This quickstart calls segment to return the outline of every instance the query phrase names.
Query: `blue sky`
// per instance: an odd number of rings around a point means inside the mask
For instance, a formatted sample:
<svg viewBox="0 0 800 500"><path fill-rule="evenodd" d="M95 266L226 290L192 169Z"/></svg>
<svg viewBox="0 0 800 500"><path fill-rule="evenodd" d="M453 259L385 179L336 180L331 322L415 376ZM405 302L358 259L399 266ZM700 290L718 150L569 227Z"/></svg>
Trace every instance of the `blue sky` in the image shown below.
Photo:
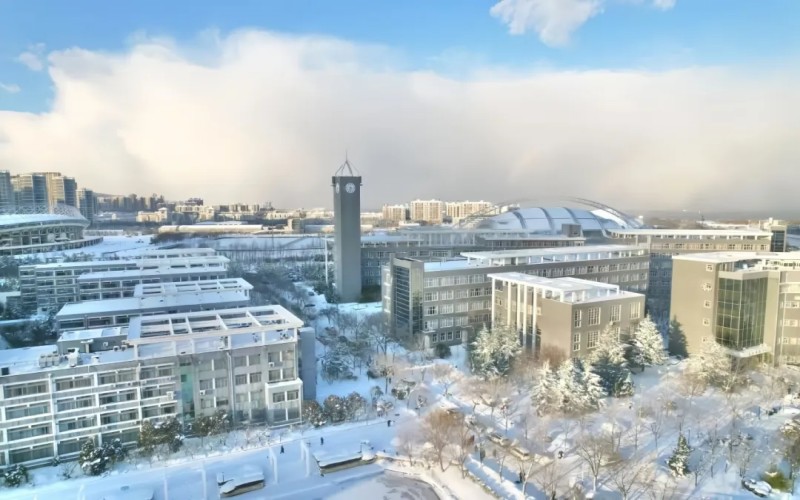
<svg viewBox="0 0 800 500"><path fill-rule="evenodd" d="M494 1L436 0L377 1L373 0L241 0L235 1L165 0L0 0L0 82L18 92L0 91L0 109L45 111L51 92L48 73L31 71L16 60L20 54L37 44L43 44L43 53L75 46L98 51L124 51L132 34L140 32L190 41L205 29L219 29L223 34L246 27L296 34L324 34L356 42L380 44L396 50L409 67L453 72L470 65L496 65L514 68L546 67L559 69L636 68L651 69L703 65L780 65L800 54L800 0L678 0L670 10L657 9L647 0L603 0L603 10L578 29L567 46L553 47L544 44L533 30L521 35L510 35L506 26L489 12Z"/></svg>

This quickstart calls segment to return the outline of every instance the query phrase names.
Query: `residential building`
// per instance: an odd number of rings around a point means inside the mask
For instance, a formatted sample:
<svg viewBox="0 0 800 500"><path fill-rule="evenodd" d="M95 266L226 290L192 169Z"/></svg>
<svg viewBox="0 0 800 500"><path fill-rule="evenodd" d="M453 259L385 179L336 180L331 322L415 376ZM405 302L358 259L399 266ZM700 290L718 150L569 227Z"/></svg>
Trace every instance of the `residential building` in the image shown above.
<svg viewBox="0 0 800 500"><path fill-rule="evenodd" d="M8 170L0 170L0 214L13 214L16 210L16 200L13 185L11 181L12 177Z"/></svg>
<svg viewBox="0 0 800 500"><path fill-rule="evenodd" d="M491 324L491 287L490 274L516 272L546 278L574 277L617 286L623 291L642 292L647 291L649 258L648 251L644 247L616 245L589 246L462 253L463 259L437 262L427 262L407 257L394 257L383 269L382 298L384 312L389 315L390 327L399 334L406 335L426 334L430 343L465 341L482 327Z"/></svg>
<svg viewBox="0 0 800 500"><path fill-rule="evenodd" d="M97 199L94 193L91 189L81 188L77 193L78 203L78 207L82 216L87 219L90 223L93 222L95 215L98 211L97 206Z"/></svg>
<svg viewBox="0 0 800 500"><path fill-rule="evenodd" d="M671 315L685 337L687 350L690 355L700 351L704 342L715 341L727 348L731 355L740 358L758 357L774 360L779 363L800 365L800 252L716 252L675 256L673 262Z"/></svg>
<svg viewBox="0 0 800 500"><path fill-rule="evenodd" d="M404 221L408 220L408 208L404 205L383 205L382 210L382 218L387 221L397 224Z"/></svg>
<svg viewBox="0 0 800 500"><path fill-rule="evenodd" d="M48 197L47 182L45 176L38 174L22 174L12 176L11 181L14 189L17 211L21 213L44 213L48 212L50 207Z"/></svg>
<svg viewBox="0 0 800 500"><path fill-rule="evenodd" d="M519 332L523 346L539 351L545 349L561 352L568 357L585 357L596 347L601 333L605 328L611 328L618 338L624 338L633 332L644 314L645 295L622 290L619 285L615 285L568 277L560 278L548 278L516 272L489 273L491 289L491 327L507 327Z"/></svg>
<svg viewBox="0 0 800 500"><path fill-rule="evenodd" d="M314 377L304 382L298 377L301 359L314 346L299 348L302 343L313 343L313 329L303 328L303 322L279 305L133 318L129 326L64 332L55 345L18 349L0 350L0 410L0 464L44 465L56 456L66 459L76 458L84 441L92 438L101 443L120 438L124 445L135 445L142 423L148 421L155 423L173 417L187 426L197 417L211 415L220 410L230 415L234 427L251 422L282 425L300 422L304 384L315 384Z"/></svg>
<svg viewBox="0 0 800 500"><path fill-rule="evenodd" d="M64 176L58 172L40 172L36 174L44 176L46 186L48 206L52 209L58 204L62 204L78 208L77 184L74 178Z"/></svg>
<svg viewBox="0 0 800 500"><path fill-rule="evenodd" d="M459 221L471 215L490 211L495 206L494 202L482 201L468 201L446 202L445 205L445 214L454 222Z"/></svg>
<svg viewBox="0 0 800 500"><path fill-rule="evenodd" d="M132 297L97 300L90 300L66 304L54 316L59 331L101 328L127 325L133 317L244 307L249 305L252 285L240 278L221 280L208 280L179 283L161 283L136 286Z"/></svg>
<svg viewBox="0 0 800 500"><path fill-rule="evenodd" d="M445 211L445 203L440 200L418 200L410 201L409 208L409 219L416 222L423 222L434 225L438 225L442 224Z"/></svg>
<svg viewBox="0 0 800 500"><path fill-rule="evenodd" d="M165 281L197 281L203 279L222 279L227 277L227 266L230 260L225 257L213 255L195 257L88 261L25 265L19 267L21 305L27 310L37 310L41 312L57 312L64 304L86 300L98 300L131 296L137 284L158 283ZM85 279L79 284L79 277ZM124 272L128 274L108 274Z"/></svg>

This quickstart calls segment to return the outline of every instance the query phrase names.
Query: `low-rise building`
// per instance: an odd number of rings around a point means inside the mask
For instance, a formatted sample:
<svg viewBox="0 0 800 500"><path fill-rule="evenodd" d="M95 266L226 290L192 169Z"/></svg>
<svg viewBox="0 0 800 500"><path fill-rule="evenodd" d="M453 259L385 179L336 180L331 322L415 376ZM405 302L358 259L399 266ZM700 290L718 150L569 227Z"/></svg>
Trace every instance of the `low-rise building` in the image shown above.
<svg viewBox="0 0 800 500"><path fill-rule="evenodd" d="M85 439L95 439L102 443L118 438L126 445L135 445L143 421L157 422L172 416L186 426L199 416L209 416L220 410L228 413L235 427L249 422L282 425L300 421L305 385L315 385L315 377L310 377L304 382L299 378L300 354L313 358L306 364L314 366L312 329L303 328L303 322L279 305L133 318L129 326L64 332L56 345L19 349L0 350L0 464L47 464L55 455L67 459L76 457Z"/></svg>
<svg viewBox="0 0 800 500"><path fill-rule="evenodd" d="M561 352L568 357L585 357L596 347L601 330L611 328L619 339L631 334L644 315L645 295L621 290L621 286L574 278L546 278L517 272L488 274L491 285L491 325L511 328L519 332L523 346L536 350L547 349Z"/></svg>
<svg viewBox="0 0 800 500"><path fill-rule="evenodd" d="M84 301L64 305L54 317L59 331L82 329L102 328L127 325L133 317L151 315L244 307L249 305L251 284L240 278L221 280L207 280L184 283L163 283L147 285L136 285L132 297Z"/></svg>

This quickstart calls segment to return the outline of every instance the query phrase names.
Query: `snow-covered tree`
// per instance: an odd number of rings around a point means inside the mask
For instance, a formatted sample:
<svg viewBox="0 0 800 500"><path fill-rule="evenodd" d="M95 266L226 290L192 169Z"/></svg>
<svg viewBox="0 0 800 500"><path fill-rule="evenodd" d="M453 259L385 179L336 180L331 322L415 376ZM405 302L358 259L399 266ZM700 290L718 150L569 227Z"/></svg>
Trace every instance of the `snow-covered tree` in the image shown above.
<svg viewBox="0 0 800 500"><path fill-rule="evenodd" d="M344 399L335 395L329 395L323 402L323 414L325 415L326 419L334 423L345 421L347 415L346 408L346 404Z"/></svg>
<svg viewBox="0 0 800 500"><path fill-rule="evenodd" d="M351 352L348 346L346 339L336 341L334 345L328 349L321 362L322 371L322 375L325 380L330 381L346 379L352 376L350 365Z"/></svg>
<svg viewBox="0 0 800 500"><path fill-rule="evenodd" d="M107 471L109 467L116 463L124 460L127 455L126 451L119 439L115 439L110 442L105 442L102 446L98 447L92 439L84 441L79 455L78 462L85 474L94 476L99 475Z"/></svg>
<svg viewBox="0 0 800 500"><path fill-rule="evenodd" d="M229 417L226 411L220 410L211 415L196 418L192 425L192 429L198 436L205 437L219 434L227 430L229 425Z"/></svg>
<svg viewBox="0 0 800 500"><path fill-rule="evenodd" d="M521 352L521 347L518 333L509 327L497 327L492 330L483 327L472 346L472 363L473 371L486 379L505 375L510 371L512 359Z"/></svg>
<svg viewBox="0 0 800 500"><path fill-rule="evenodd" d="M633 394L633 382L625 355L625 349L616 331L609 326L599 334L597 345L590 353L591 370L599 377L605 393L618 397L629 396Z"/></svg>
<svg viewBox="0 0 800 500"><path fill-rule="evenodd" d="M353 420L357 418L366 408L366 402L365 398L355 391L348 395L345 401L345 409L348 419Z"/></svg>
<svg viewBox="0 0 800 500"><path fill-rule="evenodd" d="M634 337L633 342L635 347L641 355L642 360L645 365L659 365L663 364L666 358L663 339L656 325L648 315L639 324L634 333Z"/></svg>
<svg viewBox="0 0 800 500"><path fill-rule="evenodd" d="M303 402L303 420L315 427L319 427L325 424L327 420L326 421L325 415L321 406L316 400L309 400Z"/></svg>
<svg viewBox="0 0 800 500"><path fill-rule="evenodd" d="M556 382L554 386L554 399L561 402L560 410L566 414L577 414L598 408L606 394L601 384L600 378L590 370L586 369L583 362L578 358L573 358L561 364L556 374Z"/></svg>
<svg viewBox="0 0 800 500"><path fill-rule="evenodd" d="M692 450L683 434L681 433L678 438L678 443L672 455L668 460L667 464L674 476L682 477L689 473L688 461Z"/></svg>
<svg viewBox="0 0 800 500"><path fill-rule="evenodd" d="M556 387L557 383L557 376L551 369L549 361L546 361L536 370L534 383L532 388L531 399L532 404L536 409L538 415L543 415L558 411L561 407L563 399L559 397Z"/></svg>
<svg viewBox="0 0 800 500"><path fill-rule="evenodd" d="M686 368L685 373L690 376L696 377L711 385L720 386L725 384L731 371L731 360L725 348L716 342L712 340L703 343L700 352L696 353L689 357Z"/></svg>
<svg viewBox="0 0 800 500"><path fill-rule="evenodd" d="M3 479L6 485L10 487L17 487L29 481L29 474L27 468L21 464L16 464L5 470L2 474Z"/></svg>

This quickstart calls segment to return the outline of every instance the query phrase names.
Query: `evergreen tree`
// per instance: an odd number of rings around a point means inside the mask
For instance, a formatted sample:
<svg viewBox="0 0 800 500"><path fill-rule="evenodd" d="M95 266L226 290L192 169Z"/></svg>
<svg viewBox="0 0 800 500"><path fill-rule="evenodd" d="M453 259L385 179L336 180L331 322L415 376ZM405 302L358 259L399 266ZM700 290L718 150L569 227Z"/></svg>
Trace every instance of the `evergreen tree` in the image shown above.
<svg viewBox="0 0 800 500"><path fill-rule="evenodd" d="M728 376L731 372L731 360L725 348L716 342L712 340L703 343L700 352L689 357L686 369L686 373L698 377L710 385L723 386L728 380Z"/></svg>
<svg viewBox="0 0 800 500"><path fill-rule="evenodd" d="M348 419L352 420L356 418L359 414L363 412L366 407L366 402L365 398L355 391L348 395L345 401L345 409Z"/></svg>
<svg viewBox="0 0 800 500"><path fill-rule="evenodd" d="M640 354L645 365L660 365L664 363L666 358L663 339L654 322L647 316L640 323L634 333L634 345Z"/></svg>
<svg viewBox="0 0 800 500"><path fill-rule="evenodd" d="M328 421L335 423L341 422L346 419L346 407L344 398L334 395L329 395L323 402L323 413Z"/></svg>
<svg viewBox="0 0 800 500"><path fill-rule="evenodd" d="M29 481L29 474L27 468L21 464L16 464L5 470L2 474L3 479L6 485L10 487L17 487Z"/></svg>
<svg viewBox="0 0 800 500"><path fill-rule="evenodd" d="M303 403L303 420L315 427L319 427L325 424L327 420L326 419L321 405L315 400L308 400Z"/></svg>
<svg viewBox="0 0 800 500"><path fill-rule="evenodd" d="M686 358L688 356L687 345L687 340L680 323L676 319L672 319L669 324L668 333L668 351L670 355Z"/></svg>
<svg viewBox="0 0 800 500"><path fill-rule="evenodd" d="M493 378L506 375L510 371L512 359L521 351L519 336L513 329L506 327L498 327L491 330L484 327L478 334L472 346L472 367L474 372L486 379Z"/></svg>
<svg viewBox="0 0 800 500"><path fill-rule="evenodd" d="M682 432L679 436L677 445L672 455L668 460L667 465L675 476L682 477L689 473L688 461L691 453L691 449Z"/></svg>
<svg viewBox="0 0 800 500"><path fill-rule="evenodd" d="M583 362L578 358L573 358L562 363L557 372L553 399L559 403L559 409L566 414L578 414L598 408L605 393L598 376L585 368Z"/></svg>
<svg viewBox="0 0 800 500"><path fill-rule="evenodd" d="M536 369L536 378L532 390L531 399L532 405L536 408L537 414L542 415L551 413L560 409L563 398L559 398L559 394L557 388L557 379L556 375L551 369L549 361L545 361L540 368Z"/></svg>
<svg viewBox="0 0 800 500"><path fill-rule="evenodd" d="M625 348L619 339L618 333L609 326L599 334L596 348L590 354L591 369L598 377L605 393L612 396L618 397L631 396L634 391L632 378L625 355Z"/></svg>

